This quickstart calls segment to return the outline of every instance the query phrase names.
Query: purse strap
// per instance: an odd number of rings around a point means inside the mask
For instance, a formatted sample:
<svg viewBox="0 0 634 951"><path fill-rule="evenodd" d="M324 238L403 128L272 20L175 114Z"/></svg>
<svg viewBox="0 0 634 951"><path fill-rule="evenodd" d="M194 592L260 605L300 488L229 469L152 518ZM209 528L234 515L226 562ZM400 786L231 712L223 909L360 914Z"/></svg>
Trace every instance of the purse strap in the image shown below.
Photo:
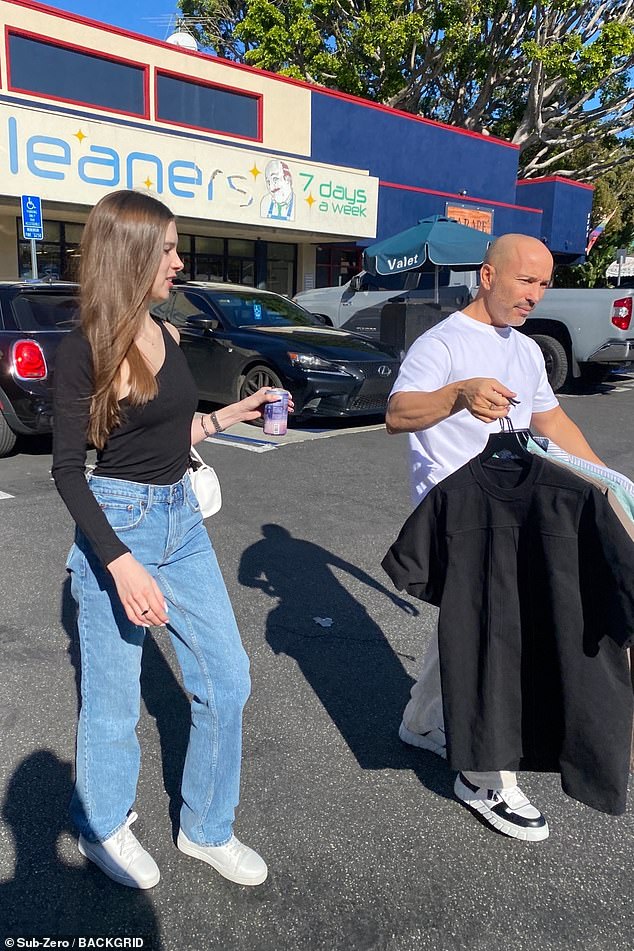
<svg viewBox="0 0 634 951"><path fill-rule="evenodd" d="M189 456L190 466L194 471L198 469L202 466L207 466L203 459L193 445L190 448Z"/></svg>

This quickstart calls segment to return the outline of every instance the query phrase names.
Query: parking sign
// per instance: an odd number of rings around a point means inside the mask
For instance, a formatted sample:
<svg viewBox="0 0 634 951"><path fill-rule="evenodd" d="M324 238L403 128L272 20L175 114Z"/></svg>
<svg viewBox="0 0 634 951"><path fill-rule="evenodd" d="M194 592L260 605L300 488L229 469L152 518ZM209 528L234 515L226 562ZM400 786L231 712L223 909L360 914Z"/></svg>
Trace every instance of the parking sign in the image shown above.
<svg viewBox="0 0 634 951"><path fill-rule="evenodd" d="M43 240L43 226L41 206L41 200L39 196L21 195L23 238L29 240Z"/></svg>

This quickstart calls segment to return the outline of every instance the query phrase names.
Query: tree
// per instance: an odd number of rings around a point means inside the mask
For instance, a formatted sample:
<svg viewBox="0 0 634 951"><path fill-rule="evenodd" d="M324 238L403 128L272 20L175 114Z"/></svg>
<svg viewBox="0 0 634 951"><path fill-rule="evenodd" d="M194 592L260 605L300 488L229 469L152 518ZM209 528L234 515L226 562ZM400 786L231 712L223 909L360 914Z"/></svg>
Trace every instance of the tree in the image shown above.
<svg viewBox="0 0 634 951"><path fill-rule="evenodd" d="M634 139L623 141L622 148L629 156L629 161L604 174L596 181L590 231L605 219L609 219L605 230L593 245L585 262L579 265L558 267L556 277L556 286L586 287L607 286L606 271L610 264L616 260L618 249L634 250ZM573 157L574 164L589 164L604 157L599 152L610 153L613 144L608 142L601 145L585 146Z"/></svg>
<svg viewBox="0 0 634 951"><path fill-rule="evenodd" d="M178 0L188 26L194 29L201 44L223 57L352 94L467 129L503 136L520 146L520 166L523 177L552 174L590 181L603 171L631 158L618 136L631 130L634 111L634 88L631 77L634 66L634 0L546 0L536 3L523 0L324 0ZM580 148L605 139L610 135L614 148L586 167L572 167Z"/></svg>

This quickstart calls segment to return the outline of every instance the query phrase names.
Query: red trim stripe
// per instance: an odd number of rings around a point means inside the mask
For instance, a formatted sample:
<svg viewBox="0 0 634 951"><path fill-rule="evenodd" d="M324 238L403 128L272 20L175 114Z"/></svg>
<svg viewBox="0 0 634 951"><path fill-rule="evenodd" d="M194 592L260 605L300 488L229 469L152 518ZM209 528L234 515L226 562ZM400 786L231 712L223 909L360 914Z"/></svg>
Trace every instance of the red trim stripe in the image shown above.
<svg viewBox="0 0 634 951"><path fill-rule="evenodd" d="M581 188L594 191L595 190L595 186L580 182L560 176L546 176L546 177L518 180L517 185L543 184L542 183L556 182Z"/></svg>
<svg viewBox="0 0 634 951"><path fill-rule="evenodd" d="M444 197L481 204L502 207L539 214L543 214L543 210L494 200L473 197L415 186L387 182L380 180L380 186Z"/></svg>

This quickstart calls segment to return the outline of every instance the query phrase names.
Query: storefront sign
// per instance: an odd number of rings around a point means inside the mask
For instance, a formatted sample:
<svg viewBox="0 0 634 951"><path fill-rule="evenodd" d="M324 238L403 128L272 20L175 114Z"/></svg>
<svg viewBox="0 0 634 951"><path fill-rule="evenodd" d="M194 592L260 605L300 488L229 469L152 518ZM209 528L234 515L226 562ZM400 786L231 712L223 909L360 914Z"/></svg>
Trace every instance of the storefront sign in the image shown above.
<svg viewBox="0 0 634 951"><path fill-rule="evenodd" d="M161 198L178 215L213 221L223 221L322 234L375 237L379 180L359 171L313 163L209 142L48 112L0 104L0 193L16 196L34 191L46 200L91 206L110 190L125 188L145 189Z"/></svg>
<svg viewBox="0 0 634 951"><path fill-rule="evenodd" d="M450 218L461 224L475 229L487 234L491 234L493 230L493 210L472 205L451 203L447 202L445 211L446 217Z"/></svg>

